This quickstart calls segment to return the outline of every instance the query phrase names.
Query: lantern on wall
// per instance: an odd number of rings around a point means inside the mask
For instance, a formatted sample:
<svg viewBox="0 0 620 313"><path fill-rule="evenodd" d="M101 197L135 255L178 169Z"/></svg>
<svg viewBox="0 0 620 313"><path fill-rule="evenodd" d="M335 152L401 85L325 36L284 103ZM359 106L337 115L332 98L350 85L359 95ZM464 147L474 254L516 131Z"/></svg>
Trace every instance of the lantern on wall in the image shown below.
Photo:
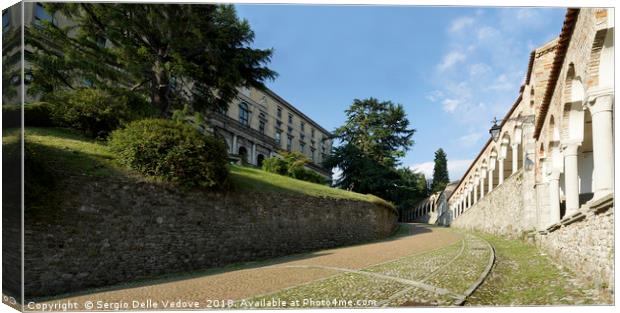
<svg viewBox="0 0 620 313"><path fill-rule="evenodd" d="M501 129L502 128L498 125L497 124L498 121L494 116L493 125L489 131L494 142L497 142L498 138L499 140L499 136Z"/></svg>

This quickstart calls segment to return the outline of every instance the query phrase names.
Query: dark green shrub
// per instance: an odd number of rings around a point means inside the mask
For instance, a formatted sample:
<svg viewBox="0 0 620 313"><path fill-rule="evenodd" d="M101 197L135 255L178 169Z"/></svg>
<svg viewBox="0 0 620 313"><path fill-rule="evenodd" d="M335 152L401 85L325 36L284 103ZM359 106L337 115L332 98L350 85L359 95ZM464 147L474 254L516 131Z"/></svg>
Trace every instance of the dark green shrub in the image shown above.
<svg viewBox="0 0 620 313"><path fill-rule="evenodd" d="M51 117L50 105L45 102L37 102L33 103L24 104L24 122L26 127L49 127L54 126ZM21 121L21 114L20 105L6 105L2 107L3 128L13 128L20 127Z"/></svg>
<svg viewBox="0 0 620 313"><path fill-rule="evenodd" d="M301 180L307 181L320 184L325 184L326 182L324 177L312 170L308 169L304 167L293 167L289 169L288 176Z"/></svg>
<svg viewBox="0 0 620 313"><path fill-rule="evenodd" d="M310 161L306 156L298 152L281 152L281 157L274 156L263 161L262 169L266 171L279 174L284 175L301 180L322 184L326 183L325 179L318 173L305 167Z"/></svg>
<svg viewBox="0 0 620 313"><path fill-rule="evenodd" d="M117 155L119 162L147 176L160 177L167 181L178 183L185 186L215 188L223 186L228 176L228 157L225 143L221 140L212 136L205 136L189 125L169 120L159 119L146 119L129 123L125 128L113 131L109 138L109 146Z"/></svg>
<svg viewBox="0 0 620 313"><path fill-rule="evenodd" d="M286 162L282 159L274 156L275 157L270 157L264 160L263 162L262 169L268 172L276 173L282 175L287 175L288 171L288 166Z"/></svg>
<svg viewBox="0 0 620 313"><path fill-rule="evenodd" d="M112 95L102 90L90 88L83 88L78 90L68 91L60 91L49 97L51 105L51 115L54 122L59 125L79 130L91 137L105 137L113 130L119 127L123 121L129 120L130 112L127 106L128 99L124 96Z"/></svg>

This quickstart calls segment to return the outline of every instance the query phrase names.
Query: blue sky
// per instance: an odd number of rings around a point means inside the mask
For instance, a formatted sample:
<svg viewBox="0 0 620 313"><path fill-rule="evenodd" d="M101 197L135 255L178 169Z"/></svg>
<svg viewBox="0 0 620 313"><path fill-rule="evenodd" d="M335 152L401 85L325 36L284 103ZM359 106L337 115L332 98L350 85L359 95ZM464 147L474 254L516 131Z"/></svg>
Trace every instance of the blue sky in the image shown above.
<svg viewBox="0 0 620 313"><path fill-rule="evenodd" d="M410 166L431 175L434 152L441 147L447 152L451 180L459 179L488 138L488 130L494 116L502 118L516 98L526 72L529 55L532 49L556 37L561 29L565 8L514 8L374 6L264 5L237 5L238 15L248 20L256 35L253 47L275 49L270 67L278 72L279 76L275 81L266 83L269 87L327 129L332 130L344 123L344 111L355 98L373 97L402 104L412 125L417 131L414 136L415 144L402 161L404 166Z"/></svg>

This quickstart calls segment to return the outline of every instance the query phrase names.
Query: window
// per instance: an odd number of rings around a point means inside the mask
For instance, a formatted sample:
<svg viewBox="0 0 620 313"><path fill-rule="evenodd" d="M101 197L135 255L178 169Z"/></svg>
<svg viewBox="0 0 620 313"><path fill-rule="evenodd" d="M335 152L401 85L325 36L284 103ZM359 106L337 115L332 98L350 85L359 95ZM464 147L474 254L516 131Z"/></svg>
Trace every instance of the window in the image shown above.
<svg viewBox="0 0 620 313"><path fill-rule="evenodd" d="M300 140L303 141L305 140L305 134L301 133L300 133Z"/></svg>
<svg viewBox="0 0 620 313"><path fill-rule="evenodd" d="M44 20L47 21L53 22L53 19L51 15L46 11L42 3L37 3L35 6L35 23L39 24L40 26L40 22Z"/></svg>
<svg viewBox="0 0 620 313"><path fill-rule="evenodd" d="M263 134L265 133L266 121L265 113L261 112L259 115L259 131L262 135Z"/></svg>
<svg viewBox="0 0 620 313"><path fill-rule="evenodd" d="M249 111L247 103L243 102L242 101L239 105L239 121L244 125L249 126Z"/></svg>
<svg viewBox="0 0 620 313"><path fill-rule="evenodd" d="M288 126L287 130L290 135L293 131L293 128L290 126Z"/></svg>
<svg viewBox="0 0 620 313"><path fill-rule="evenodd" d="M301 126L301 130L302 132L305 131L305 123L302 121L300 125Z"/></svg>
<svg viewBox="0 0 620 313"><path fill-rule="evenodd" d="M305 145L304 143L300 143L300 149L301 153L305 153Z"/></svg>
<svg viewBox="0 0 620 313"><path fill-rule="evenodd" d="M292 136L288 136L287 139L287 150L290 151L291 151L292 147L292 141L293 137Z"/></svg>
<svg viewBox="0 0 620 313"><path fill-rule="evenodd" d="M311 147L311 158L313 162L316 162L316 153L315 148Z"/></svg>
<svg viewBox="0 0 620 313"><path fill-rule="evenodd" d="M276 130L275 136L275 140L278 146L281 144L281 132L280 130Z"/></svg>
<svg viewBox="0 0 620 313"><path fill-rule="evenodd" d="M277 117L281 119L282 117L282 109L283 108L279 107L277 109Z"/></svg>
<svg viewBox="0 0 620 313"><path fill-rule="evenodd" d="M288 123L291 124L293 123L293 116L294 115L290 114L288 116Z"/></svg>
<svg viewBox="0 0 620 313"><path fill-rule="evenodd" d="M9 30L10 24L10 14L8 9L7 9L5 10L4 10L2 15L3 19L3 33Z"/></svg>
<svg viewBox="0 0 620 313"><path fill-rule="evenodd" d="M315 138L315 130L313 127L311 130L311 137L314 138Z"/></svg>
<svg viewBox="0 0 620 313"><path fill-rule="evenodd" d="M282 126L282 122L280 120L276 120L276 126L277 128L281 128Z"/></svg>

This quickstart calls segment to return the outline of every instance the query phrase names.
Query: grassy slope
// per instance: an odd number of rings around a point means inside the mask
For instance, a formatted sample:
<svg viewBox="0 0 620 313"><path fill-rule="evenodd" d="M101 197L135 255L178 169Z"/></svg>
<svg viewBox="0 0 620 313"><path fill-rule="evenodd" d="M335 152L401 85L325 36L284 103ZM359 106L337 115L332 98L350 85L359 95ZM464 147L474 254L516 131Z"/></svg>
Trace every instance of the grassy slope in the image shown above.
<svg viewBox="0 0 620 313"><path fill-rule="evenodd" d="M468 305L544 305L577 304L600 304L608 302L606 298L601 299L594 290L588 289L580 283L573 279L574 275L568 271L557 267L535 247L518 240L509 240L487 234L479 233L476 234L490 242L496 248L496 262L491 274L468 300Z"/></svg>
<svg viewBox="0 0 620 313"><path fill-rule="evenodd" d="M117 164L114 160L114 156L103 143L88 139L77 133L66 129L50 128L26 128L26 139L27 147L32 147L34 153L40 155L53 169L95 176L108 176L119 175L132 176L137 175ZM393 207L391 204L380 198L370 195L365 195L298 180L252 168L237 166L231 166L231 178L234 186L239 189L272 192L286 192L301 193L309 196L366 201L385 206Z"/></svg>

